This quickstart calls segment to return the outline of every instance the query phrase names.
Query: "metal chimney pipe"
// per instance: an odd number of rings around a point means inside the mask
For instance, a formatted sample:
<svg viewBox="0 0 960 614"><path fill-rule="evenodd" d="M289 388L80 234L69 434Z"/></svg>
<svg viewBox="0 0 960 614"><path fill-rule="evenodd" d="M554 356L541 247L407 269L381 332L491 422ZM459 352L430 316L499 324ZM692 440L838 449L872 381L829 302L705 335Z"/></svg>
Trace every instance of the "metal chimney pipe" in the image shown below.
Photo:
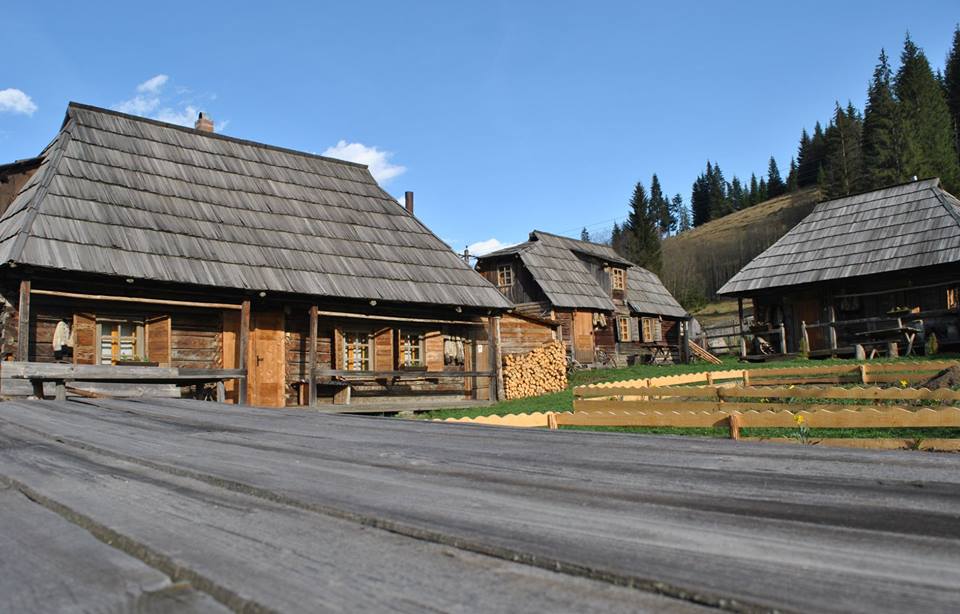
<svg viewBox="0 0 960 614"><path fill-rule="evenodd" d="M405 191L405 207L407 211L410 215L414 215L414 193L411 191Z"/></svg>

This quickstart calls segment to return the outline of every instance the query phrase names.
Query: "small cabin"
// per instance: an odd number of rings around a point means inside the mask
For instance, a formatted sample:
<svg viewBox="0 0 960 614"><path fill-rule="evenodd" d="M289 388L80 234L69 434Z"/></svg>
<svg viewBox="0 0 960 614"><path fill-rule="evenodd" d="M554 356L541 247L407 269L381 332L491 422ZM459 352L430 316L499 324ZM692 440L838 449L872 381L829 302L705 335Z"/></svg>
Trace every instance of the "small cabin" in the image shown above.
<svg viewBox="0 0 960 614"><path fill-rule="evenodd" d="M3 360L0 395L15 396L32 392L26 376L67 377L75 394L182 394L177 382L218 382L225 400L269 407L404 400L470 401L498 399L500 317L512 305L493 285L474 271L413 214L412 194L404 207L379 186L363 165L215 134L212 122L202 115L193 129L71 102L58 135L37 158L0 167L0 354ZM205 394L199 385L188 388L191 394Z"/></svg>
<svg viewBox="0 0 960 614"><path fill-rule="evenodd" d="M854 356L859 345L867 354L921 353L927 339L934 334L940 347L960 347L960 277L957 272L960 261L960 201L942 188L938 178L910 182L820 203L807 217L742 269L722 287L718 293L753 303L754 320L742 323L744 355L807 351L813 356Z"/></svg>
<svg viewBox="0 0 960 614"><path fill-rule="evenodd" d="M690 316L673 297L655 274L624 259L611 246L573 239L535 230L526 242L479 257L475 268L507 298L514 303L516 311L559 321L561 326L560 332L570 357L582 364L610 364L614 358L621 366L636 361L676 362L686 360L685 325Z"/></svg>

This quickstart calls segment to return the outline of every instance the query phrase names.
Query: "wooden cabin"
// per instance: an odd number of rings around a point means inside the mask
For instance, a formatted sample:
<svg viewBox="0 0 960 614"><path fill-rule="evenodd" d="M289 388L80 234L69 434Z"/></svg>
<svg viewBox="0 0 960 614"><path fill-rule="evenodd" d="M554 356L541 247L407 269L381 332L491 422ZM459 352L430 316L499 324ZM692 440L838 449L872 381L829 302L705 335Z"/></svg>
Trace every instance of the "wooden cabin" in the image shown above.
<svg viewBox="0 0 960 614"><path fill-rule="evenodd" d="M686 359L684 324L690 316L675 300L656 275L622 258L610 246L572 239L534 230L527 242L479 257L475 268L515 304L515 311L559 321L562 325L560 332L570 355L582 364L604 363L603 357L618 357L618 364L625 364L637 360L680 361Z"/></svg>
<svg viewBox="0 0 960 614"><path fill-rule="evenodd" d="M218 394L230 400L272 407L350 401L355 404L404 397L456 400L497 399L500 367L498 339L500 315L512 305L413 215L412 194L404 207L380 187L363 165L214 134L210 120L201 115L195 130L71 102L59 133L38 158L0 167L0 308L1 394L27 394L45 382L83 394L99 388L130 394L179 393L177 384L216 384Z"/></svg>
<svg viewBox="0 0 960 614"><path fill-rule="evenodd" d="M960 344L958 313L960 282L960 201L942 189L938 178L910 182L820 203L806 218L734 276L720 290L720 294L753 301L754 323L745 332L745 354L756 356L760 338L776 352L799 353L805 344L812 355L850 355L858 345L871 353L922 351L924 340L933 332L942 347Z"/></svg>

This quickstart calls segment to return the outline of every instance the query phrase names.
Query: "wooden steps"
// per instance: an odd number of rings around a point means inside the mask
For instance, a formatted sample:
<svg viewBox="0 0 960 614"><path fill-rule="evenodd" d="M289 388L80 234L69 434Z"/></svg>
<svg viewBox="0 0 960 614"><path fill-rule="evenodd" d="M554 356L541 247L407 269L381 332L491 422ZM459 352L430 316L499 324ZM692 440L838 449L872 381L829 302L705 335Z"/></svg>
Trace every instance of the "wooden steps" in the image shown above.
<svg viewBox="0 0 960 614"><path fill-rule="evenodd" d="M718 365L723 363L722 361L703 347L691 340L690 339L689 344L690 349L694 356L709 363Z"/></svg>

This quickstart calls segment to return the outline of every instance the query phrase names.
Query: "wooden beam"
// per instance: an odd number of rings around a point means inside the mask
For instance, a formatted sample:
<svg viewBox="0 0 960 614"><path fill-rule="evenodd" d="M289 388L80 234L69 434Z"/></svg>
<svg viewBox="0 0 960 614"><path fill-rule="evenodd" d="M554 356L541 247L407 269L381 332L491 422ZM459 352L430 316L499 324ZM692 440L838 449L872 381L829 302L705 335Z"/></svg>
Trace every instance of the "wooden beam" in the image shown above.
<svg viewBox="0 0 960 614"><path fill-rule="evenodd" d="M241 306L241 311L239 337L239 348L238 367L244 374L244 379L238 380L237 386L238 394L238 405L247 405L247 390L249 381L248 356L250 325L251 314L250 311L250 300L244 300Z"/></svg>
<svg viewBox="0 0 960 614"><path fill-rule="evenodd" d="M502 356L500 326L501 316L492 316L488 319L490 324L491 366L494 373L491 383L491 393L492 400L499 402L505 399L505 394L502 367Z"/></svg>
<svg viewBox="0 0 960 614"><path fill-rule="evenodd" d="M20 288L18 314L17 360L22 361L29 361L29 340L31 280L25 279L20 282Z"/></svg>
<svg viewBox="0 0 960 614"><path fill-rule="evenodd" d="M740 358L744 359L746 355L746 336L744 322L743 298L738 296L738 318L740 333ZM709 346L705 346L705 349L709 350ZM754 318L756 318L756 314L754 312ZM753 320L756 324L756 319ZM754 311L756 311L755 307Z"/></svg>
<svg viewBox="0 0 960 614"><path fill-rule="evenodd" d="M40 295L87 300L167 305L216 309L224 309L238 310L243 307L239 304L186 301L167 299L158 299L110 295L90 294L57 291L38 289L32 289L30 293Z"/></svg>
<svg viewBox="0 0 960 614"><path fill-rule="evenodd" d="M314 407L317 403L317 382L316 378L317 360L318 318L318 307L315 305L310 307L309 313L308 356L309 366L307 403L309 407Z"/></svg>
<svg viewBox="0 0 960 614"><path fill-rule="evenodd" d="M834 326L830 326L828 329L829 341L831 350L837 350L838 345L837 334L836 330ZM828 308L828 313L829 321L831 324L836 322L836 311L832 301Z"/></svg>
<svg viewBox="0 0 960 614"><path fill-rule="evenodd" d="M328 317L352 319L372 320L396 322L430 323L445 324L459 324L466 325L483 326L483 321L473 321L438 319L414 318L395 316L376 315L366 314L355 314L344 312L318 311L318 315Z"/></svg>

